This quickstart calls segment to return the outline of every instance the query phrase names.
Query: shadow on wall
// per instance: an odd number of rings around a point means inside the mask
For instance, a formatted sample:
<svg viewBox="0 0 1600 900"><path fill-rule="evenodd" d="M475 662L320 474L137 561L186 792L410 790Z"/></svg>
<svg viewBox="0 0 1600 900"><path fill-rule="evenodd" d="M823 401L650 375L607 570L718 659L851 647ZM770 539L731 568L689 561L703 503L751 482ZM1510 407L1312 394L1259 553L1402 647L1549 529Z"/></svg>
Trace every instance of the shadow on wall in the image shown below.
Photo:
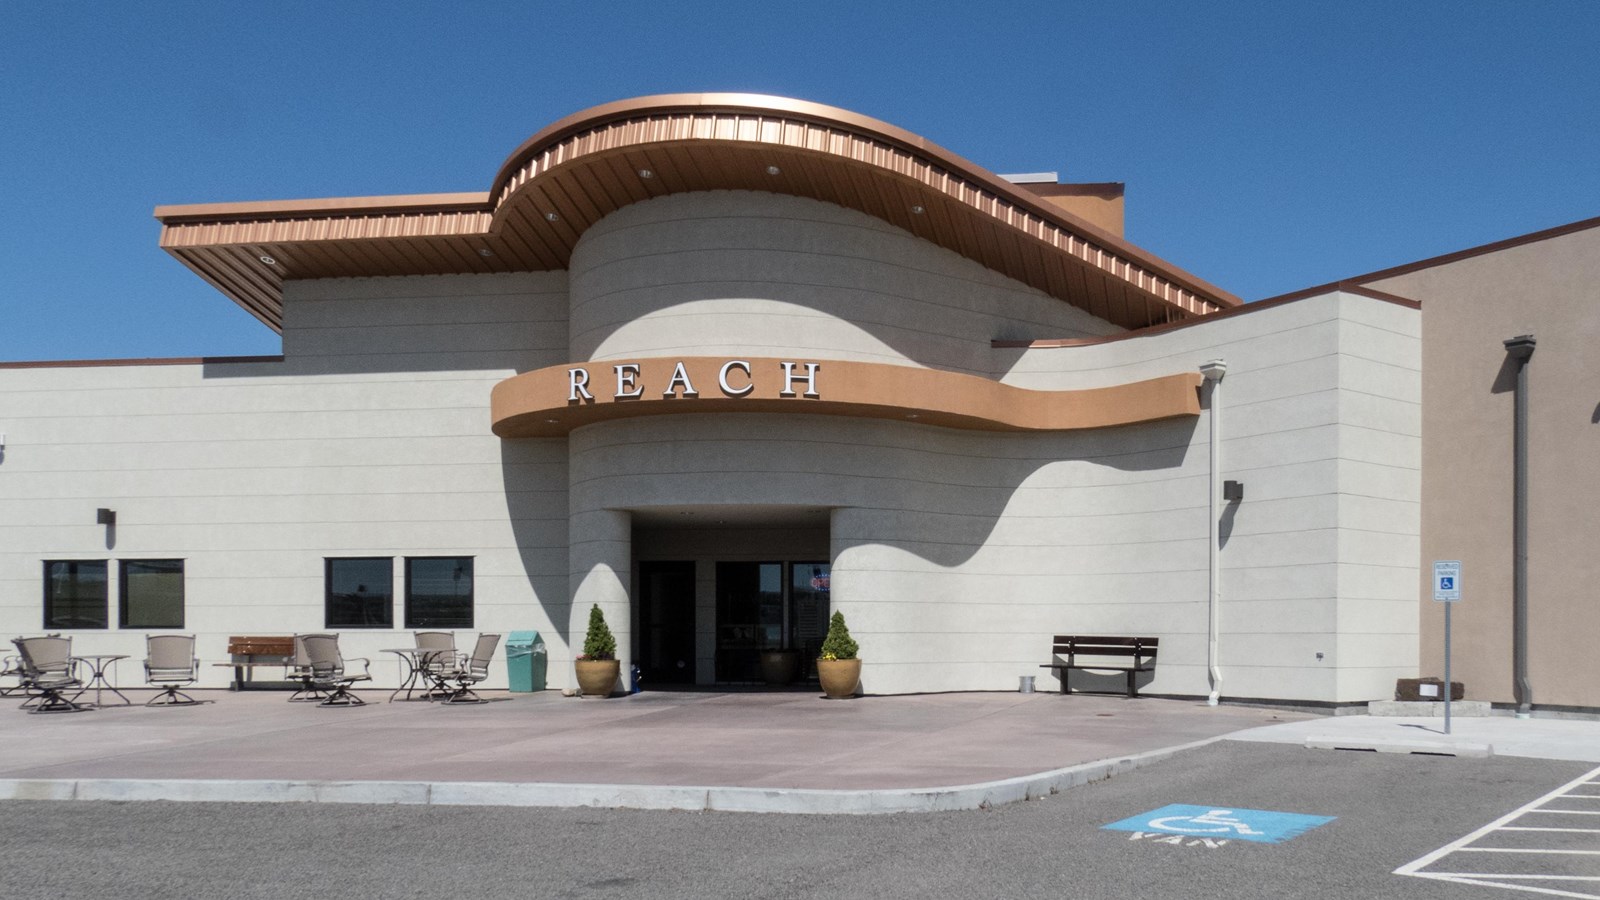
<svg viewBox="0 0 1600 900"><path fill-rule="evenodd" d="M663 197L625 207L592 226L574 248L571 271L571 347L574 360L647 353L688 353L694 347L749 347L758 337L766 355L846 350L892 362L897 357L931 368L992 377L996 374L990 340L1103 335L1123 330L1084 311L869 216L815 200L754 192L737 191Z"/></svg>
<svg viewBox="0 0 1600 900"><path fill-rule="evenodd" d="M1095 475L1104 470L1155 473L1183 466L1196 426L1191 418L1078 433L1030 434L960 432L926 426L868 420L757 414L687 415L616 421L582 428L572 434L572 511L660 506L725 506L760 505L851 509L850 527L831 536L835 542L893 547L941 568L957 568L983 550L1025 482L1032 492L1017 522L1019 528L1042 513L1093 517L1120 514L1113 505L1121 492L1132 488L1157 498L1160 484ZM1064 462L1086 464L1087 468L1046 480L1034 478L1043 468ZM534 520L514 517L521 542ZM517 484L518 474L507 469L508 492Z"/></svg>
<svg viewBox="0 0 1600 900"><path fill-rule="evenodd" d="M571 602L568 572L568 541L567 440L560 438L501 440L499 445L506 506L519 560L536 599L554 629L543 637L553 650L566 642ZM520 627L535 628L538 623L531 621Z"/></svg>

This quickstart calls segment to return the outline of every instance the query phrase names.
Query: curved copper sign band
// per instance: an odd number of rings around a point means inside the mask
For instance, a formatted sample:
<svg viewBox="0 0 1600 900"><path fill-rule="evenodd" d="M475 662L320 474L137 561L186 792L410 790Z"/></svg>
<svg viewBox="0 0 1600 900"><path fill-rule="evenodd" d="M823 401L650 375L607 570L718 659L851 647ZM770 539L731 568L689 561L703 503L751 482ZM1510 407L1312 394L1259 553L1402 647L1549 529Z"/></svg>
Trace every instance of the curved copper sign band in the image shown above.
<svg viewBox="0 0 1600 900"><path fill-rule="evenodd" d="M1067 391L1037 391L1014 387L984 378L923 368L858 362L796 358L668 357L571 363L516 375L494 386L490 400L494 433L502 438L563 436L576 427L601 421L637 416L703 412L759 412L804 413L889 419L965 429L1007 431L1054 431L1099 428L1199 414L1199 373L1184 373L1104 388Z"/></svg>

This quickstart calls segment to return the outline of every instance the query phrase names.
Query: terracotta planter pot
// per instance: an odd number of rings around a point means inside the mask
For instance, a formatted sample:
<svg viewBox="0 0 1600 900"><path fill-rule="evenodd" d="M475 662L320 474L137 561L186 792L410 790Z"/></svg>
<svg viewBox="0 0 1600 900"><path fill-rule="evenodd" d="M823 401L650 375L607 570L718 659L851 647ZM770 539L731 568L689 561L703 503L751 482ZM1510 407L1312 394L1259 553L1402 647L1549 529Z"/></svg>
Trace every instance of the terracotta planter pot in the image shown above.
<svg viewBox="0 0 1600 900"><path fill-rule="evenodd" d="M860 680L861 661L857 659L839 660L830 660L818 659L817 664L818 674L822 688L829 699L846 699L854 696Z"/></svg>
<svg viewBox="0 0 1600 900"><path fill-rule="evenodd" d="M784 686L792 683L798 675L800 660L799 650L768 650L761 653L760 664L763 679L768 686Z"/></svg>
<svg viewBox="0 0 1600 900"><path fill-rule="evenodd" d="M603 698L610 696L617 684L620 670L620 661L614 660L576 660L575 665L581 696Z"/></svg>

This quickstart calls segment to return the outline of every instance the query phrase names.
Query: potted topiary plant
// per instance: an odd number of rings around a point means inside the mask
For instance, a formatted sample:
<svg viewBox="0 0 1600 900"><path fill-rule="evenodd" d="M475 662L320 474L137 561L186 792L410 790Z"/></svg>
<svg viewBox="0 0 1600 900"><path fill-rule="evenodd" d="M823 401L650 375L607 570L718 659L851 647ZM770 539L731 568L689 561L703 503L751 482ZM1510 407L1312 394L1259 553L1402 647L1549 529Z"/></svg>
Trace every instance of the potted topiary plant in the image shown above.
<svg viewBox="0 0 1600 900"><path fill-rule="evenodd" d="M817 662L819 680L828 699L845 699L854 696L859 683L861 661L857 657L858 643L850 637L842 612L836 611L832 614L828 631L821 648L821 654Z"/></svg>
<svg viewBox="0 0 1600 900"><path fill-rule="evenodd" d="M581 696L604 698L610 696L617 683L621 664L616 658L616 641L605 621L602 611L597 604L592 607L583 652L574 662Z"/></svg>

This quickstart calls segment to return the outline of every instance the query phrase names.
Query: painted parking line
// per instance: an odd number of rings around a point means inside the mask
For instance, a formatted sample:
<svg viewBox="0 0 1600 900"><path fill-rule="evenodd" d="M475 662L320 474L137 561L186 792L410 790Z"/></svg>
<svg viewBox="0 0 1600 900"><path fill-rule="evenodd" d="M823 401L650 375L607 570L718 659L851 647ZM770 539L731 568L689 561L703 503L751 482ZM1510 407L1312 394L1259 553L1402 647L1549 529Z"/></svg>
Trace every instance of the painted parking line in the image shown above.
<svg viewBox="0 0 1600 900"><path fill-rule="evenodd" d="M1600 900L1600 769L1595 769L1449 844L1395 870L1394 874L1458 883L1479 885L1551 896ZM1478 866L1493 859L1493 865Z"/></svg>

